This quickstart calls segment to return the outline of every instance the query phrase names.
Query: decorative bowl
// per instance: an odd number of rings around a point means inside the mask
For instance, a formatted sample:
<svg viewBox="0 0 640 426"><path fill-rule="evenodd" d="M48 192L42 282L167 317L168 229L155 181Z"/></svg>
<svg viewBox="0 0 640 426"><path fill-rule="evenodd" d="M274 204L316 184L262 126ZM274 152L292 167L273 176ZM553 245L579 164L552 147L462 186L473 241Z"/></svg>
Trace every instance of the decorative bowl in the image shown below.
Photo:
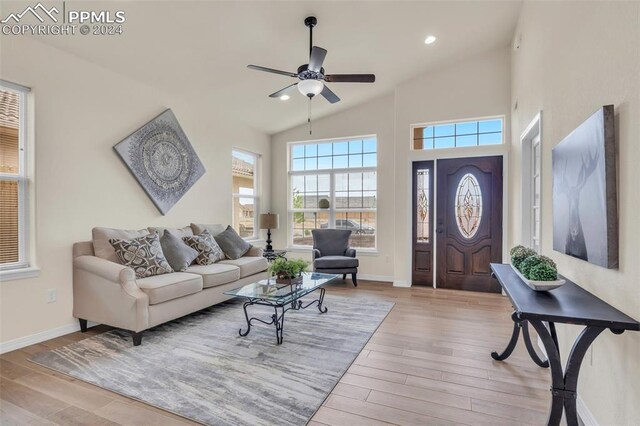
<svg viewBox="0 0 640 426"><path fill-rule="evenodd" d="M515 267L511 265L513 269L516 273L528 287L535 291L547 291L555 289L560 287L566 283L566 280L562 279L555 280L551 281L540 281L530 280L524 277L520 271Z"/></svg>

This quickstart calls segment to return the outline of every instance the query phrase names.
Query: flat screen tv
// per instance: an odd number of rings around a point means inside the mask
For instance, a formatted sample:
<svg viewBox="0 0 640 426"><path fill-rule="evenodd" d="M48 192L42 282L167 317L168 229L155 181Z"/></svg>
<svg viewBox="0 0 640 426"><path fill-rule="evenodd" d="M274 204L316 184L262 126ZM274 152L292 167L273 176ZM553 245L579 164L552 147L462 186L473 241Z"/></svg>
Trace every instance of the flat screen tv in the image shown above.
<svg viewBox="0 0 640 426"><path fill-rule="evenodd" d="M618 230L616 168L616 151L613 104L601 108L568 135L552 149L553 187L553 246L554 250L606 268L618 268Z"/></svg>

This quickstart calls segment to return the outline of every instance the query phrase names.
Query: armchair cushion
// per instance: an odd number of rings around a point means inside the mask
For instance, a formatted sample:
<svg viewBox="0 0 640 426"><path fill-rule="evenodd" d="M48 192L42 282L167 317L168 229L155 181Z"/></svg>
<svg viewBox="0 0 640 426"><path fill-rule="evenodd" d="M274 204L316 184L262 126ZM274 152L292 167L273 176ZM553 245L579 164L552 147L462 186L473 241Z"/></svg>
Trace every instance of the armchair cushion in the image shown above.
<svg viewBox="0 0 640 426"><path fill-rule="evenodd" d="M337 269L356 268L359 266L359 262L357 258L350 257L344 256L322 256L324 257L317 258L314 262L314 267L316 270L323 269Z"/></svg>
<svg viewBox="0 0 640 426"><path fill-rule="evenodd" d="M312 230L313 240L313 248L320 251L322 256L344 256L346 251L349 246L349 239L351 234L351 230L333 229L317 229Z"/></svg>

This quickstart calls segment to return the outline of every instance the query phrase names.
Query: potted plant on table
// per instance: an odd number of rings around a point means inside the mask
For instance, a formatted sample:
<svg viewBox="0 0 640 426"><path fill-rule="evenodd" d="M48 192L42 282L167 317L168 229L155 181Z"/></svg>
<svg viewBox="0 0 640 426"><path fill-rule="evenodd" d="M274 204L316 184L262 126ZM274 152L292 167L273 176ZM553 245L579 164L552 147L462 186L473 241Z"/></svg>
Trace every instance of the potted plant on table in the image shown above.
<svg viewBox="0 0 640 426"><path fill-rule="evenodd" d="M306 270L310 263L304 260L296 259L288 260L284 258L276 258L270 265L268 271L271 275L275 276L277 283L293 285L301 283L303 279L301 273Z"/></svg>
<svg viewBox="0 0 640 426"><path fill-rule="evenodd" d="M512 248L510 254L513 269L528 286L534 290L539 291L547 291L562 286L566 281L558 278L557 267L554 261L546 256L539 255L531 249L520 245Z"/></svg>

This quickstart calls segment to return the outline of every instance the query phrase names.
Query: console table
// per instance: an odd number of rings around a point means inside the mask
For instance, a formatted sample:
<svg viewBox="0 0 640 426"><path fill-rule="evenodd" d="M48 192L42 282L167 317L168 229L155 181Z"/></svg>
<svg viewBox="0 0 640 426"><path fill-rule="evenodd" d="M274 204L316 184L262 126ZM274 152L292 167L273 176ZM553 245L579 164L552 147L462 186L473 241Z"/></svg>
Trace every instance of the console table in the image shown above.
<svg viewBox="0 0 640 426"><path fill-rule="evenodd" d="M528 287L508 264L490 264L493 273L509 298L514 309L512 316L514 323L513 334L505 350L499 355L496 351L490 355L495 359L501 361L509 357L516 346L521 329L527 350L535 363L542 367L550 367L552 383L551 388L552 400L547 425L552 426L559 425L564 409L568 426L578 426L576 403L578 376L582 360L591 344L601 332L608 328L613 334L621 334L626 330L640 331L640 323L605 302L569 280L562 287L546 292L537 292ZM574 342L563 372L555 327L555 323L562 323L586 326ZM548 357L547 361L540 360L533 347L528 330L528 322L533 326L542 341ZM548 322L548 327L543 322Z"/></svg>

